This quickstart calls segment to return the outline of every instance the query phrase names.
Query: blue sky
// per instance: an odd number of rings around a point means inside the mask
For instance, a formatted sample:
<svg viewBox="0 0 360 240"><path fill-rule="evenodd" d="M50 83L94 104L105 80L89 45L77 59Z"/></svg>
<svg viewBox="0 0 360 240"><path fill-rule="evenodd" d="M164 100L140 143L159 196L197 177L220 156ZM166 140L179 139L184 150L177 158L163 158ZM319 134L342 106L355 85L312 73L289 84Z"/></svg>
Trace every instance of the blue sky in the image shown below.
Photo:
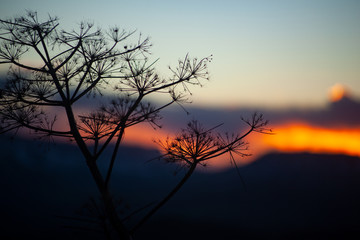
<svg viewBox="0 0 360 240"><path fill-rule="evenodd" d="M177 60L188 54L201 58L213 54L214 58L209 66L211 81L202 88L193 88L193 98L194 105L224 107L253 106L267 107L320 106L326 104L328 91L330 87L337 83L341 83L348 87L354 96L360 96L360 1L352 0L298 0L206 1L105 1L70 1L13 0L1 2L0 14L1 18L21 15L28 9L38 11L41 18L49 14L59 16L62 28L74 28L81 20L90 20L104 28L115 26L130 30L136 29L146 36L150 36L153 44L152 52L154 59L160 58L157 67L165 77L168 73L167 65L176 65Z"/></svg>

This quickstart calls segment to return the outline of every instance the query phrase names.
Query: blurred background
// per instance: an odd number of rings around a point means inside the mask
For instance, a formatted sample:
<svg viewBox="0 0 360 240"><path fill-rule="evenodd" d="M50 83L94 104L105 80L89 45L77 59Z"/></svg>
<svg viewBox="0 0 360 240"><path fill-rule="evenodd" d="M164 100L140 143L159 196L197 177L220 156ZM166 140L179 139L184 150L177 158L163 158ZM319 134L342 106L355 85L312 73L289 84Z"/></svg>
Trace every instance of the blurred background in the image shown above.
<svg viewBox="0 0 360 240"><path fill-rule="evenodd" d="M125 212L161 198L179 178L182 173L178 168L156 161L146 161L160 155L153 139L162 139L177 133L192 119L197 119L209 128L224 123L219 132L243 132L247 129L240 117L249 117L256 111L264 114L274 135L253 134L248 139L250 157L238 159L241 175L245 182L246 188L241 182L229 159L216 159L200 170L179 193L138 235L139 239L155 235L159 239L218 239L224 237L228 239L281 238L317 239L333 236L340 238L353 234L360 235L359 203L360 110L360 1L318 0L291 1L281 0L229 1L44 1L4 0L0 9L1 19L24 15L26 9L37 11L39 18L45 19L48 14L60 17L60 28L75 29L81 21L89 21L104 29L115 26L140 33L145 37L149 36L153 44L151 57L154 61L159 58L156 67L163 78L172 75L167 66L174 66L189 53L191 57L201 58L213 55L213 61L209 64L210 82L204 81L201 88L191 88L190 104L183 105L189 115L178 105L163 111L162 128L156 130L145 124L130 128L126 134L121 158L124 162L116 168L119 178L112 187L121 189L126 196L120 196ZM58 216L73 216L82 205L97 194L83 161L72 145L63 142L51 146L30 140L25 136L17 140L2 135L1 185L4 193L0 201L5 223L0 226L5 234L26 234L45 239L55 231L59 238L80 238L86 234L97 239L88 230L80 231L85 222L70 222ZM0 65L0 75L5 78L7 66ZM125 187L123 178L134 183ZM33 61L30 55L26 61ZM19 228L27 231L18 232Z"/></svg>

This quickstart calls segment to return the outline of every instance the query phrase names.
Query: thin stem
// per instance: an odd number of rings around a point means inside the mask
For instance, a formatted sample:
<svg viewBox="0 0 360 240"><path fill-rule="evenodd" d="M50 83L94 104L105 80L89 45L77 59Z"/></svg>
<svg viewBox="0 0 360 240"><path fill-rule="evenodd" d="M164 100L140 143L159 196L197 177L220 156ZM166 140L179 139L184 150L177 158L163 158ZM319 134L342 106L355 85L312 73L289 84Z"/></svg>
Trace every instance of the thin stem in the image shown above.
<svg viewBox="0 0 360 240"><path fill-rule="evenodd" d="M126 123L130 116L135 110L143 99L143 95L144 94L140 93L137 99L130 109L129 109L127 113L123 118L118 126L119 128L120 126L120 131L112 156L111 160L106 177L105 183L106 185L107 186L110 180L110 179L112 172L114 163L117 155L118 149L125 131ZM111 139L114 136L115 132L114 130L114 134L107 139Z"/></svg>
<svg viewBox="0 0 360 240"><path fill-rule="evenodd" d="M165 198L160 202L143 218L138 223L135 227L132 228L130 232L133 233L141 227L144 223L148 221L150 217L151 217L177 193L182 187L185 183L190 177L193 173L197 165L197 164L196 160L195 163L192 164L189 169L185 175L181 180Z"/></svg>
<svg viewBox="0 0 360 240"><path fill-rule="evenodd" d="M119 237L119 239L126 240L131 240L131 236L119 217L118 216L116 212L116 208L114 204L113 199L110 193L98 168L95 161L90 160L92 159L87 159L87 164L100 193L102 197L104 203L106 215L117 233Z"/></svg>

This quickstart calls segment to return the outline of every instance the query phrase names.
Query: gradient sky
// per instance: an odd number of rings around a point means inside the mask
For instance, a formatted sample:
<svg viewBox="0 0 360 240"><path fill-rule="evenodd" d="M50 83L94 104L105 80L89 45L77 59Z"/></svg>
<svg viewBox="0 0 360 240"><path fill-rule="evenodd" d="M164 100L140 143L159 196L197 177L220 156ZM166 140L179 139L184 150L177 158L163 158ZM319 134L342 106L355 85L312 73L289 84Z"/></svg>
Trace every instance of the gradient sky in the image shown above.
<svg viewBox="0 0 360 240"><path fill-rule="evenodd" d="M115 26L130 30L136 29L146 36L150 36L153 44L152 52L154 58L161 58L157 65L163 76L168 74L167 65L176 65L178 59L188 54L201 58L213 54L214 58L209 67L212 82L206 84L204 88L193 88L193 100L195 105L204 106L224 106L228 107L247 106L277 107L306 106L320 106L326 104L329 88L338 82L348 87L354 96L360 96L360 1L354 0L259 0L243 1L239 0L205 1L184 0L180 1L150 1L142 0L132 1L108 0L98 1L80 1L6 0L1 3L0 18L18 16L24 13L26 9L38 11L40 17L45 17L48 13L59 17L62 28L75 28L77 23L83 20L91 20L97 25L105 28Z"/></svg>

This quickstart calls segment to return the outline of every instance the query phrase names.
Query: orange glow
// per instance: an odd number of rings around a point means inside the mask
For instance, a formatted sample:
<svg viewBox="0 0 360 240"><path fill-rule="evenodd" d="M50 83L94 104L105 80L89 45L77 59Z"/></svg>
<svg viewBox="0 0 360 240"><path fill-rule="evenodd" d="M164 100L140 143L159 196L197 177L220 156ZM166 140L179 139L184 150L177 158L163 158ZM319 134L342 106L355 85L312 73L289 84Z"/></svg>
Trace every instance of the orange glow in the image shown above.
<svg viewBox="0 0 360 240"><path fill-rule="evenodd" d="M336 84L330 88L329 95L330 99L332 102L336 102L340 100L347 95L347 92L345 87L341 84Z"/></svg>
<svg viewBox="0 0 360 240"><path fill-rule="evenodd" d="M170 134L162 129L158 129L154 130L151 126L145 124L141 124L139 125L133 126L127 129L126 128L124 139L124 144L133 145L142 147L147 148L151 148L158 147L158 145L153 141L156 140L165 140L168 135Z"/></svg>
<svg viewBox="0 0 360 240"><path fill-rule="evenodd" d="M314 153L346 154L352 156L360 156L360 128L348 129L329 129L311 126L304 124L290 124L292 125L274 127L275 135L267 136L263 136L264 143L270 147L285 152L300 152L304 151Z"/></svg>
<svg viewBox="0 0 360 240"><path fill-rule="evenodd" d="M161 129L154 130L148 125L144 124L142 125L138 125L128 128L125 134L124 143L125 144L138 146L146 148L156 148L161 151L160 147L153 140L160 140L164 141L168 137L174 137L175 133L171 132ZM236 157L235 155L237 165L240 166L246 165L254 161L262 154L267 151L267 148L259 141L259 137L261 137L261 134L254 133L246 138L250 144L250 150L244 150L244 153L253 154L253 155L246 157ZM231 167L233 163L231 161L228 155L223 156L208 160L206 163L206 171L219 171Z"/></svg>
<svg viewBox="0 0 360 240"><path fill-rule="evenodd" d="M339 154L345 154L351 156L360 156L360 126L355 128L324 128L312 126L306 123L292 122L287 124L275 125L269 126L274 130L275 135L267 135L256 133L251 134L244 139L249 143L249 150L243 152L253 155L249 157L236 157L238 166L244 166L254 161L260 157L272 151L287 152L291 153L302 152L316 153ZM157 149L161 151L160 147L153 140L160 140L165 141L167 137L173 137L176 133L167 129L160 129L154 130L149 124L141 124L130 127L125 131L124 140L124 145L131 145L149 149ZM206 171L220 171L232 166L229 156L225 155L208 161ZM60 128L63 126L57 126Z"/></svg>

